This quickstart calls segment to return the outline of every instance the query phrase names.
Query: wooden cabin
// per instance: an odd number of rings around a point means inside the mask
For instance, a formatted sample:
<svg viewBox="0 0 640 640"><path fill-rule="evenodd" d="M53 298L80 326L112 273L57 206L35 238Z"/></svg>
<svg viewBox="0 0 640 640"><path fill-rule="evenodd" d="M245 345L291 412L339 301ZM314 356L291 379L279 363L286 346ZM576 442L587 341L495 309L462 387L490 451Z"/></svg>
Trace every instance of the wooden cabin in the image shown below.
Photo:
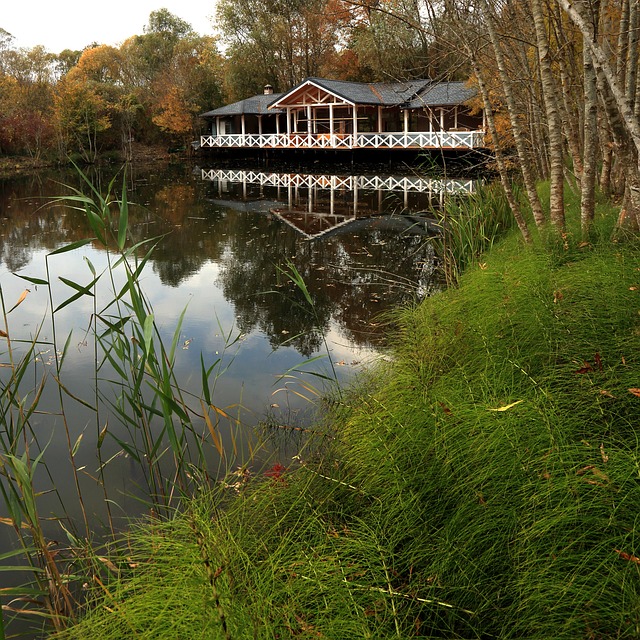
<svg viewBox="0 0 640 640"><path fill-rule="evenodd" d="M200 144L203 148L314 149L474 149L484 147L484 129L483 114L472 114L467 102L475 95L475 90L460 82L436 82L426 79L389 83L364 83L308 78L286 93L274 94L268 84L264 93L202 114L211 124L211 133L201 137Z"/></svg>

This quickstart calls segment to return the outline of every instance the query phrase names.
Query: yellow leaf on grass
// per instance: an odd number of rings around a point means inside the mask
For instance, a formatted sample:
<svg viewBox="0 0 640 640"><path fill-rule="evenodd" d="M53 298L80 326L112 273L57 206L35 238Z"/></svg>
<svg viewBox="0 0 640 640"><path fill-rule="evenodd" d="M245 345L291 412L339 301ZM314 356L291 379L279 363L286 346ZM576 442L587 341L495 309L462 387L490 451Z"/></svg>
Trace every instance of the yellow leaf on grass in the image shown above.
<svg viewBox="0 0 640 640"><path fill-rule="evenodd" d="M496 408L488 408L489 411L502 412L506 411L524 401L525 400L519 400L504 406Z"/></svg>

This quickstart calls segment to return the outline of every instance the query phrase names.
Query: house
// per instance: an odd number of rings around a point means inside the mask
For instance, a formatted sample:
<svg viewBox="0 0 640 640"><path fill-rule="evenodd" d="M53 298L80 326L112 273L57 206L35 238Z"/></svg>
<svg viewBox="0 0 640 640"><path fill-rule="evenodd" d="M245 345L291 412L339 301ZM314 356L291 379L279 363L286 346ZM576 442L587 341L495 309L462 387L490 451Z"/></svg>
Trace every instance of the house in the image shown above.
<svg viewBox="0 0 640 640"><path fill-rule="evenodd" d="M473 114L467 103L476 93L463 82L437 82L426 79L397 82L363 83L313 78L308 78L286 93L274 94L270 85L266 85L264 93L202 114L211 124L211 133L201 137L200 146L204 148L312 149L476 149L484 146L484 127L483 114Z"/></svg>

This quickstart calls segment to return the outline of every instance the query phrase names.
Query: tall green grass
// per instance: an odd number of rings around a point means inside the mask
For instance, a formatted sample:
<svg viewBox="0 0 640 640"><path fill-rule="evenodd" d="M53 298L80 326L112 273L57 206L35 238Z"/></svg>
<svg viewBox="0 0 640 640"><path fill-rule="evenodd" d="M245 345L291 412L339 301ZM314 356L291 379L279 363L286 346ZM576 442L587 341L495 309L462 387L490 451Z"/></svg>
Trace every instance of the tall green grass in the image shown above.
<svg viewBox="0 0 640 640"><path fill-rule="evenodd" d="M441 210L436 212L441 223L441 233L434 241L436 252L440 259L442 272L446 283L450 286L457 284L459 278L465 270L479 261L482 255L492 247L495 242L517 226L503 191L498 183L480 184L476 192L461 198L448 198Z"/></svg>
<svg viewBox="0 0 640 640"><path fill-rule="evenodd" d="M567 639L640 638L640 456L638 429L640 419L640 249L637 244L580 244L569 235L549 250L526 248L513 236L497 245L459 279L459 286L399 314L392 356L327 408L321 445L303 450L288 469L277 468L254 478L238 475L186 502L181 515L137 526L109 551L115 572L95 586L81 620L56 638L294 638L490 638Z"/></svg>

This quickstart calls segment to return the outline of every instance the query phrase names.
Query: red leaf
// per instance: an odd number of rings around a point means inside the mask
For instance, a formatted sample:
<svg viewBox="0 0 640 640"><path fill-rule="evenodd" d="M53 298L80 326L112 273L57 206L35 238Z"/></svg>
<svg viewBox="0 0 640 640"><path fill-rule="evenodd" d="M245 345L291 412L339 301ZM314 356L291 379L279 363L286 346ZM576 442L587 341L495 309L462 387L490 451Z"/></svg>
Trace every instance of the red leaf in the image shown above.
<svg viewBox="0 0 640 640"><path fill-rule="evenodd" d="M279 463L275 463L270 469L264 472L265 476L273 478L275 480L279 480L282 476L286 469L283 465Z"/></svg>
<svg viewBox="0 0 640 640"><path fill-rule="evenodd" d="M600 356L599 352L596 352L595 355L595 363L598 370L602 371L603 369L602 361Z"/></svg>
<svg viewBox="0 0 640 640"><path fill-rule="evenodd" d="M585 374L589 372L593 371L593 369L589 362L585 361L584 363L584 367L581 368L575 371L576 374Z"/></svg>

